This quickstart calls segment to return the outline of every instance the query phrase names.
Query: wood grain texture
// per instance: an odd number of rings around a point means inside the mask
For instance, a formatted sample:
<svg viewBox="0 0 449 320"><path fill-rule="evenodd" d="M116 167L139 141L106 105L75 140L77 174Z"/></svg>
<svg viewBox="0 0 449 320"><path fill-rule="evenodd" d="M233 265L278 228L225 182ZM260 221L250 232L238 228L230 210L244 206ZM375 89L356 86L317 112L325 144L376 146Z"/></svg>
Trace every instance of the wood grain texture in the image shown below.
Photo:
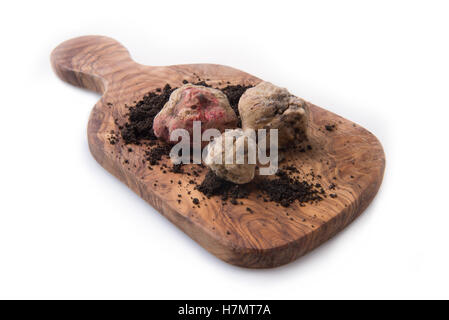
<svg viewBox="0 0 449 320"><path fill-rule="evenodd" d="M164 173L158 169L150 170L144 162L144 147L133 146L133 152L128 152L122 142L112 145L108 141L111 130L118 131L115 119L122 123L126 121L126 105L132 105L147 93L168 83L173 87L181 87L183 79L194 82L199 78L208 79L209 84L220 87L228 81L232 84L255 85L261 80L249 74L226 66L207 64L200 64L165 66L143 66L133 61L125 48L113 39L100 36L86 36L64 42L51 53L52 68L61 79L74 85L92 90L103 95L92 111L88 125L88 139L90 150L97 161L106 169L127 185L163 215L206 249L219 258L234 265L253 268L275 267L293 261L332 237L357 217L370 203L379 189L383 177L385 159L382 147L376 137L365 129L318 106L311 105L309 131L310 143L314 149L305 153L294 151L289 152L284 163L295 163L305 175L312 168L316 175L321 175L320 182L324 187L335 182L337 198L328 197L317 204L309 204L303 207L297 203L286 209L271 202L263 202L253 194L240 205L224 205L214 197L202 200L199 208L190 201L192 196L202 199L202 195L189 184L191 177L170 172ZM337 129L331 132L324 129L325 124L335 124ZM182 194L182 202L178 203L178 194ZM201 181L205 171L196 180ZM252 213L246 211L247 206L252 209ZM181 185L169 181L181 181Z"/></svg>

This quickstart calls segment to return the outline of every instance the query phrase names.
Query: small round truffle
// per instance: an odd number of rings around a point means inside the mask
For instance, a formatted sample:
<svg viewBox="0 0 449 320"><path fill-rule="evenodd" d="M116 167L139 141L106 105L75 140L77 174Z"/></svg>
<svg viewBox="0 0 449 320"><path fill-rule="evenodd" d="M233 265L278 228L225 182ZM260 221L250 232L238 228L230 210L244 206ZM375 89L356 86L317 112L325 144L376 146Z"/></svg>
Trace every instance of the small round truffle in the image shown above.
<svg viewBox="0 0 449 320"><path fill-rule="evenodd" d="M251 145L256 147L256 142L251 136L247 134L241 129L235 129L233 130L227 130L209 144L206 148L206 155L204 162L216 175L228 181L238 184L244 184L249 182L254 178L256 165L255 162L251 164L251 160L248 155ZM244 163L238 163L239 155L243 162ZM225 152L230 150L230 153Z"/></svg>
<svg viewBox="0 0 449 320"><path fill-rule="evenodd" d="M279 148L283 148L289 145L293 142L300 143L307 139L308 107L307 102L289 93L286 89L278 87L268 82L261 82L256 86L247 90L242 96L239 101L238 107L242 123L242 129L278 129L278 144Z"/></svg>
<svg viewBox="0 0 449 320"><path fill-rule="evenodd" d="M202 86L187 84L173 91L168 101L154 119L153 126L154 133L158 138L167 142L176 143L176 141L170 141L170 135L173 130L178 129L184 129L188 131L192 137L194 121L200 121L202 132L207 129L211 128L218 129L221 133L227 128L235 128L237 124L237 117L224 93L219 90Z"/></svg>

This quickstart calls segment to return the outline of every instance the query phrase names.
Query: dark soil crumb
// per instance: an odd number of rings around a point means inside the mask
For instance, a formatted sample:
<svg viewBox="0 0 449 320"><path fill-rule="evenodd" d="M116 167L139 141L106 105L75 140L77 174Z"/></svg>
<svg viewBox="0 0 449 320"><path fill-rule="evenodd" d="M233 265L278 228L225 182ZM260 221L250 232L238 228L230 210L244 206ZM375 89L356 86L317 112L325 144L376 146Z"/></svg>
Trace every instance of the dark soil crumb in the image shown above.
<svg viewBox="0 0 449 320"><path fill-rule="evenodd" d="M151 165L155 165L159 163L163 156L168 156L171 148L169 145L159 145L145 152L146 158L146 159Z"/></svg>
<svg viewBox="0 0 449 320"><path fill-rule="evenodd" d="M237 204L236 199L245 198L251 193L247 185L240 185L229 182L216 176L213 171L209 170L206 175L203 181L200 185L196 186L197 191L198 190L208 197L216 195L221 195L222 200L225 201L230 198L232 204Z"/></svg>
<svg viewBox="0 0 449 320"><path fill-rule="evenodd" d="M171 172L176 173L184 173L183 164L181 163L179 164L173 164L172 168L170 170Z"/></svg>
<svg viewBox="0 0 449 320"><path fill-rule="evenodd" d="M107 139L108 139L108 141L111 145L115 145L118 141L119 139L115 133L115 131L113 130L111 130L110 135Z"/></svg>
<svg viewBox="0 0 449 320"><path fill-rule="evenodd" d="M301 203L313 202L322 200L322 198L319 194L320 192L313 184L309 184L308 182L299 180L298 178L291 178L281 170L279 170L277 176L280 178L270 179L264 179L259 183L260 189L268 195L270 201L273 201L280 204L285 207L287 207L296 200L297 200Z"/></svg>
<svg viewBox="0 0 449 320"><path fill-rule="evenodd" d="M208 84L204 81L200 81L193 84L196 85L200 86L209 87L210 89L211 85Z"/></svg>
<svg viewBox="0 0 449 320"><path fill-rule="evenodd" d="M333 125L327 124L329 125L325 125L325 128L326 130L332 132L330 131L334 131L336 126L334 125Z"/></svg>
<svg viewBox="0 0 449 320"><path fill-rule="evenodd" d="M177 88L171 88L171 86L167 84L159 95L153 91L144 96L143 99L136 103L135 106L129 108L128 121L121 129L121 134L125 144L141 144L142 140L157 140L152 128L154 118L163 107L168 100L171 93Z"/></svg>
<svg viewBox="0 0 449 320"><path fill-rule="evenodd" d="M222 91L227 97L231 106L236 114L238 118L238 127L241 127L241 121L238 109L238 103L240 99L240 98L246 90L252 87L252 86L230 85L228 85L228 86L220 90L222 90Z"/></svg>
<svg viewBox="0 0 449 320"><path fill-rule="evenodd" d="M289 166L284 166L284 168L283 169L294 173L298 173L299 172L297 168L293 165L287 165Z"/></svg>

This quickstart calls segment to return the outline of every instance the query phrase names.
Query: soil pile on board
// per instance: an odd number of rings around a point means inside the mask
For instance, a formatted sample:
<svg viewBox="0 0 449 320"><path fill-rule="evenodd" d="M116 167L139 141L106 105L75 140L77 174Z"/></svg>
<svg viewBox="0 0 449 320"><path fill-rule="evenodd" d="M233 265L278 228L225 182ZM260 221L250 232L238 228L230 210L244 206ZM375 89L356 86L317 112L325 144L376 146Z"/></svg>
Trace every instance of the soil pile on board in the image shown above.
<svg viewBox="0 0 449 320"><path fill-rule="evenodd" d="M197 191L198 190L208 197L217 195L221 195L221 199L224 201L230 199L232 204L237 204L235 199L243 198L247 198L251 191L248 185L243 185L235 184L231 182L225 180L215 175L213 171L209 170L201 184L196 187Z"/></svg>
<svg viewBox="0 0 449 320"><path fill-rule="evenodd" d="M300 179L296 177L290 177L285 171L279 170L278 171L275 179L263 179L260 183L260 190L267 194L269 200L280 204L286 208L296 200L301 204L322 200L321 196L322 192L318 189L321 185L317 184L312 184Z"/></svg>
<svg viewBox="0 0 449 320"><path fill-rule="evenodd" d="M266 195L265 201L272 201L287 207L297 200L300 204L317 202L323 199L323 191L319 184L313 184L295 177L291 177L284 170L279 170L274 179L264 178L259 179L256 183L252 183L240 185L229 182L215 175L210 169L204 179L196 188L198 190L208 197L220 195L223 201L230 199L231 204L237 204L237 199L247 198L253 190L259 191Z"/></svg>
<svg viewBox="0 0 449 320"><path fill-rule="evenodd" d="M170 85L167 84L162 90L159 89L160 93L156 92L151 92L145 95L141 100L136 103L136 105L129 108L128 121L121 129L121 134L125 144L140 144L144 140L157 140L157 138L154 134L153 129L153 121L155 117L163 107L168 100L171 94L176 88L172 89Z"/></svg>

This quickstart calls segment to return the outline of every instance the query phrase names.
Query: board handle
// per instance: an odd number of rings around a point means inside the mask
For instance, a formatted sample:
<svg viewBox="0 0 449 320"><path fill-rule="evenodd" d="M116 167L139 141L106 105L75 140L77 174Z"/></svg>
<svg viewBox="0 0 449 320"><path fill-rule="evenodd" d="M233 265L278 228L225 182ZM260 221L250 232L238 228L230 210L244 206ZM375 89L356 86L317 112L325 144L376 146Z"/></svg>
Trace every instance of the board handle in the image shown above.
<svg viewBox="0 0 449 320"><path fill-rule="evenodd" d="M53 69L60 79L78 87L89 89L102 94L106 91L108 84L112 82L112 77L118 77L124 70L132 68L133 65L138 66L131 58L127 49L117 41L111 38L103 36L83 36L65 41L55 48L51 54L51 63Z"/></svg>

